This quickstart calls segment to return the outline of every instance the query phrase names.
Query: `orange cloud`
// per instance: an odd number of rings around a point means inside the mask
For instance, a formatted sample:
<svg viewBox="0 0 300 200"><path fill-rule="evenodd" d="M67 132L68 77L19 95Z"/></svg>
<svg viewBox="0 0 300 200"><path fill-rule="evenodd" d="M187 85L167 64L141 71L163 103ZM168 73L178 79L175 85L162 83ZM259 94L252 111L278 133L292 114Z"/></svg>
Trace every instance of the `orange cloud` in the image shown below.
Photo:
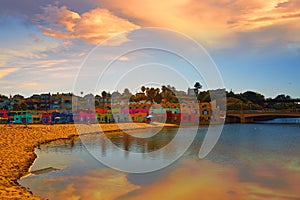
<svg viewBox="0 0 300 200"><path fill-rule="evenodd" d="M133 191L141 187L130 183L127 179L127 173L116 172L115 170L104 168L106 169L98 169L92 170L80 175L76 176L72 176L67 178L62 176L49 179L45 180L41 186L39 186L40 188L47 187L49 191L41 190L40 195L50 199L67 199L71 200L76 199L106 199L104 200L116 199L120 196L124 195ZM65 187L60 189L58 193L56 189L57 182L65 183Z"/></svg>
<svg viewBox="0 0 300 200"><path fill-rule="evenodd" d="M129 178L132 175L107 168L102 168L90 170L70 176L54 176L39 180L33 181L40 196L50 199L105 199L109 200L114 199L139 200L166 199L179 200L183 199L194 200L212 200L216 199L229 200L254 199L281 200L294 200L299 199L300 193L299 188L300 172L299 174L300 165L299 158L283 155L274 157L273 159L258 158L250 155L243 156L242 163L239 162L240 156L236 155L234 162L230 164L224 159L225 163L218 163L204 159L200 160L196 157L189 157L183 160L179 160L174 168L174 166L154 174L140 174L138 180L133 177ZM135 185L141 180L146 184Z"/></svg>
<svg viewBox="0 0 300 200"><path fill-rule="evenodd" d="M17 68L3 68L5 69L0 68L0 79L1 79L6 76L9 75L9 74L14 72L18 70Z"/></svg>
<svg viewBox="0 0 300 200"><path fill-rule="evenodd" d="M153 26L164 27L179 31L191 36L200 42L209 44L215 46L225 43L229 44L233 42L236 33L250 31L264 27L269 27L283 23L288 23L292 27L300 17L300 5L297 1L277 0L264 1L258 0L237 0L233 1L223 0L201 1L195 0L179 0L171 1L149 0L142 1L136 0L120 1L122 0L101 0L101 5L106 7L129 18L134 19L136 23L142 26Z"/></svg>
<svg viewBox="0 0 300 200"><path fill-rule="evenodd" d="M195 199L209 200L214 199L229 199L233 200L246 199L271 199L269 200L297 199L300 193L297 188L299 180L299 174L295 175L295 172L273 163L265 167L266 163L256 164L250 168L248 180L240 181L240 173L238 169L229 165L222 165L206 160L201 160L187 159L180 163L179 166L168 174L164 174L164 176L151 185L143 187L134 193L126 195L123 199L137 200L140 199ZM260 182L278 182L283 183L283 187L272 187L261 184ZM273 168L277 169L281 173L277 174L272 170Z"/></svg>
<svg viewBox="0 0 300 200"><path fill-rule="evenodd" d="M58 7L49 5L49 6L44 8L44 13L38 16L40 22L46 22L48 26L40 25L42 31L45 35L60 38L71 38L82 39L87 42L93 44L98 44L103 41L122 32L127 31L134 30L140 27L127 20L119 17L115 15L106 9L97 8L89 11L80 15L78 13L68 10L65 6L58 8ZM127 38L120 38L121 40L115 44L119 44L127 40Z"/></svg>

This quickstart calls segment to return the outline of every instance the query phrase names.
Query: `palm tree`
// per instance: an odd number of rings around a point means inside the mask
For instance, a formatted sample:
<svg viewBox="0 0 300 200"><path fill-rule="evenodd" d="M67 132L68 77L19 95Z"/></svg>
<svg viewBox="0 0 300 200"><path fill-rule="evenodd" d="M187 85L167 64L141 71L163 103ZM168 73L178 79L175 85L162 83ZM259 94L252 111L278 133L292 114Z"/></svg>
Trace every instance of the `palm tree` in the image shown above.
<svg viewBox="0 0 300 200"><path fill-rule="evenodd" d="M147 88L146 92L147 100L149 100L152 104L154 101L154 99L157 94L157 90L153 88Z"/></svg>
<svg viewBox="0 0 300 200"><path fill-rule="evenodd" d="M166 88L166 86L162 86L162 92L160 93L162 97L162 99L165 99L165 101L173 103L177 103L178 101L178 100L174 92L177 90L175 88L170 86L169 84Z"/></svg>
<svg viewBox="0 0 300 200"><path fill-rule="evenodd" d="M158 104L160 104L162 101L162 95L160 93L156 94L156 96L154 97L154 101Z"/></svg>
<svg viewBox="0 0 300 200"><path fill-rule="evenodd" d="M202 85L198 82L196 82L194 86L194 89L196 96L198 95L199 91L202 87Z"/></svg>
<svg viewBox="0 0 300 200"><path fill-rule="evenodd" d="M137 99L135 95L131 95L129 99L129 102L137 102Z"/></svg>
<svg viewBox="0 0 300 200"><path fill-rule="evenodd" d="M143 93L146 91L146 87L144 86L143 87L142 85L141 90Z"/></svg>

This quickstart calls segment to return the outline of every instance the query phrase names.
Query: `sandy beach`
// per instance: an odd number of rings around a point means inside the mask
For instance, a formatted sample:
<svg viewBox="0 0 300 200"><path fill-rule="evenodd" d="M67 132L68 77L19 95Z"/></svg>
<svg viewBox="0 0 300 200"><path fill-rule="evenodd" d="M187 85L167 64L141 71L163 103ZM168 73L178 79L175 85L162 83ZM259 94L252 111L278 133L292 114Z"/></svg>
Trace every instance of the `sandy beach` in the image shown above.
<svg viewBox="0 0 300 200"><path fill-rule="evenodd" d="M25 128L24 125L0 125L0 152L1 150L0 159L1 162L0 167L0 199L42 199L17 183L17 180L22 177L29 174L28 170L36 157L34 150L38 145L60 139L67 139L78 135L77 129L80 128L79 134L85 134L94 132L98 129L99 125L81 125L76 129L75 125L71 124L59 125L29 125ZM142 123L140 124L128 123L126 124L120 124L120 127L116 124L101 124L101 129L104 131L112 132L116 131L142 128L153 127L161 127L163 124L152 124L151 125ZM164 124L166 126L174 127L177 125L169 124Z"/></svg>

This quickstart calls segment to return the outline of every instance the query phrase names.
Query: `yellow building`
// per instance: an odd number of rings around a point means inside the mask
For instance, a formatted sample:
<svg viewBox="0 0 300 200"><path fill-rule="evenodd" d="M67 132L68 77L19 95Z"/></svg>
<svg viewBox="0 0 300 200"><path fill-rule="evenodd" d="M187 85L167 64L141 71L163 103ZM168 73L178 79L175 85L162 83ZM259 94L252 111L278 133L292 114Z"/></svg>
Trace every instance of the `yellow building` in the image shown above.
<svg viewBox="0 0 300 200"><path fill-rule="evenodd" d="M208 102L204 102L199 104L200 112L200 122L204 121L208 122L206 121L210 121L211 117L211 104Z"/></svg>
<svg viewBox="0 0 300 200"><path fill-rule="evenodd" d="M32 117L32 123L40 123L42 120L42 111L31 111Z"/></svg>

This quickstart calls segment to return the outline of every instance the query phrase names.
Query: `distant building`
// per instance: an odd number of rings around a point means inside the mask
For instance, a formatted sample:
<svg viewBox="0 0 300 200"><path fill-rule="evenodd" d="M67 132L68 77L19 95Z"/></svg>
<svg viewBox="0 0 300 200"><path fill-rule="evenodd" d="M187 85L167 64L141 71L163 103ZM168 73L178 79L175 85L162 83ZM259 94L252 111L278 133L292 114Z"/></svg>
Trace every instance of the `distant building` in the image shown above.
<svg viewBox="0 0 300 200"><path fill-rule="evenodd" d="M188 96L195 96L196 94L194 88L188 88L187 93Z"/></svg>
<svg viewBox="0 0 300 200"><path fill-rule="evenodd" d="M0 109L3 108L4 109L8 109L9 105L9 101L10 102L8 97L3 95L0 95Z"/></svg>
<svg viewBox="0 0 300 200"><path fill-rule="evenodd" d="M113 105L118 104L120 104L122 95L121 96L121 92L120 94L117 90L116 92L113 92L111 96L111 102Z"/></svg>
<svg viewBox="0 0 300 200"><path fill-rule="evenodd" d="M41 99L40 95L36 94L35 94L30 97L26 99L26 103L28 107L27 109L32 110L40 110L40 103Z"/></svg>
<svg viewBox="0 0 300 200"><path fill-rule="evenodd" d="M64 94L64 92L61 96L61 109L64 110L71 110L72 108L72 96L74 96L70 93Z"/></svg>
<svg viewBox="0 0 300 200"><path fill-rule="evenodd" d="M61 97L62 95L58 93L56 94L52 94L50 98L50 109L53 110L57 110L61 109Z"/></svg>
<svg viewBox="0 0 300 200"><path fill-rule="evenodd" d="M41 94L40 97L40 110L50 110L51 98L51 97L50 93L46 93L48 94Z"/></svg>
<svg viewBox="0 0 300 200"><path fill-rule="evenodd" d="M21 101L24 100L24 96L17 94L13 96L13 100L14 99Z"/></svg>
<svg viewBox="0 0 300 200"><path fill-rule="evenodd" d="M85 101L84 105L84 109L87 110L93 110L95 107L95 98L93 94L88 94L84 96L83 100Z"/></svg>

